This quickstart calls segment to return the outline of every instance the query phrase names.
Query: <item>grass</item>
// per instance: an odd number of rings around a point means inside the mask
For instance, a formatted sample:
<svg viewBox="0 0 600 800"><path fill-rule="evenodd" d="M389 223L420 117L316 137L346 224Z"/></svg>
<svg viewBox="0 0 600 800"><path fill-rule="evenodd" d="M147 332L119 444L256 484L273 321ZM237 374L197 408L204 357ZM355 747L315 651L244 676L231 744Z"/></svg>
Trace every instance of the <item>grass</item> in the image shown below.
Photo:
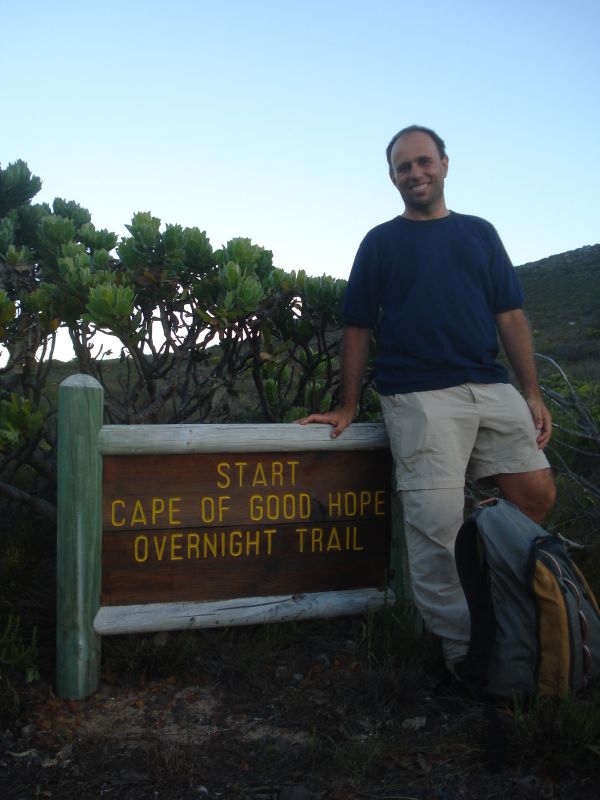
<svg viewBox="0 0 600 800"><path fill-rule="evenodd" d="M590 694L558 700L554 698L538 698L531 708L525 711L517 706L514 712L514 726L512 742L513 758L523 760L531 770L543 770L552 767L557 771L574 770L600 772L600 689L596 688Z"/></svg>

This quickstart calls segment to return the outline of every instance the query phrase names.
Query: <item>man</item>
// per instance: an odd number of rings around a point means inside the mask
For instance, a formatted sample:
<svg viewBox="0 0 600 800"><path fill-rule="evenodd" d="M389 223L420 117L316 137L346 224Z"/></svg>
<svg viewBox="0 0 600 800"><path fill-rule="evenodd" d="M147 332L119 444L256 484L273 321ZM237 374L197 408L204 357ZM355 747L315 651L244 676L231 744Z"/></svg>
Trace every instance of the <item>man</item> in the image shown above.
<svg viewBox="0 0 600 800"><path fill-rule="evenodd" d="M474 479L492 478L504 496L539 523L554 504L555 488L549 464L542 451L551 436L551 417L543 402L538 383L528 325L522 309L523 297L519 281L495 229L483 219L456 213L447 209L443 190L449 164L443 140L429 128L410 126L396 134L386 149L390 177L404 201L404 214L370 230L358 249L344 298L344 316L342 406L335 411L305 417L300 423L327 423L333 427L331 437L338 437L354 419L366 366L372 329L376 327L379 351L374 373L396 468L396 485L401 495L413 595L427 627L441 638L446 663L451 672L466 653L469 637L469 616L454 562L454 542L464 514L464 488L467 466ZM496 361L498 334L524 396L511 386L505 369Z"/></svg>

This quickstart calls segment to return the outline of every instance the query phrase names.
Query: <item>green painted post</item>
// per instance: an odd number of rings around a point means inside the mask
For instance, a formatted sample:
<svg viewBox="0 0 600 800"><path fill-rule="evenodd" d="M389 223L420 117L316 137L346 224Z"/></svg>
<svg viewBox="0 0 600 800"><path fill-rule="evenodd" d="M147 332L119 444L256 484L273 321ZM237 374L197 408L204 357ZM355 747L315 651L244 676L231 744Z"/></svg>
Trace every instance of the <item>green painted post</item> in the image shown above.
<svg viewBox="0 0 600 800"><path fill-rule="evenodd" d="M82 700L98 688L100 673L101 638L94 632L93 622L99 607L101 570L101 486L102 462L96 444L103 417L103 388L94 378L84 375L74 375L64 380L59 388L58 442L57 602L57 634L56 687L58 696Z"/></svg>

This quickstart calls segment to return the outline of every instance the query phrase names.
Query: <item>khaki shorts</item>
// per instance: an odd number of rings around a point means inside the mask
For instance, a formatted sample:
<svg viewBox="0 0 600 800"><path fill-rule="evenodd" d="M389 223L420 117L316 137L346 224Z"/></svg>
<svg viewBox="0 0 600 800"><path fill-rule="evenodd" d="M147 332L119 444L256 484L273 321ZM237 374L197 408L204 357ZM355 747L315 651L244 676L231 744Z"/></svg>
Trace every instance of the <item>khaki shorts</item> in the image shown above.
<svg viewBox="0 0 600 800"><path fill-rule="evenodd" d="M450 388L380 397L386 427L396 468L397 490L409 490L464 487L466 470L476 480L498 474L528 472L550 467L547 459L537 445L537 434L531 414L525 400L511 384L475 384L470 383Z"/></svg>

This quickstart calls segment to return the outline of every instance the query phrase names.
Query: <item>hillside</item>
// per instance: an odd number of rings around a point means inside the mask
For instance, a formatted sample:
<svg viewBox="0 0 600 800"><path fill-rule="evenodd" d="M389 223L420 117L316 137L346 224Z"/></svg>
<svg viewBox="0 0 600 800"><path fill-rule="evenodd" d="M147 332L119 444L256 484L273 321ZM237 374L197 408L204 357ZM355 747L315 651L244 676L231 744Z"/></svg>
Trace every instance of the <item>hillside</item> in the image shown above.
<svg viewBox="0 0 600 800"><path fill-rule="evenodd" d="M532 326L536 350L553 358L564 366L577 366L576 372L589 367L589 362L599 362L600 355L600 243L553 256L517 267L518 273L524 288L526 299L526 310Z"/></svg>

